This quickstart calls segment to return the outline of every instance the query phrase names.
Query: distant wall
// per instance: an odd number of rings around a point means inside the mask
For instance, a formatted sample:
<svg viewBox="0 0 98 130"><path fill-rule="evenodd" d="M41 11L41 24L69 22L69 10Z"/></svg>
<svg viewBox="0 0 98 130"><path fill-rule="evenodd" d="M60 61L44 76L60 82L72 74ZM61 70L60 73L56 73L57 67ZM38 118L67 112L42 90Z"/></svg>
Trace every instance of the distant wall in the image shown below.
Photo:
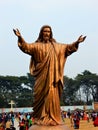
<svg viewBox="0 0 98 130"><path fill-rule="evenodd" d="M85 105L83 106L61 106L61 109L64 111L68 111L69 110L74 111L72 110L79 109L84 110L93 109L93 106L91 105Z"/></svg>
<svg viewBox="0 0 98 130"><path fill-rule="evenodd" d="M24 107L22 108L12 108L14 109L8 108L0 108L0 113L9 112L14 111L12 112L17 112L26 113L34 111L32 109L32 107ZM77 109L85 110L88 109L93 109L93 106L91 105L87 106L87 105L83 106L61 106L61 110L65 111L72 110L70 111Z"/></svg>
<svg viewBox="0 0 98 130"><path fill-rule="evenodd" d="M7 112L5 113L13 111L14 112L20 112L25 113L34 111L32 109L32 107L24 107L22 108L0 108L0 113L2 113Z"/></svg>

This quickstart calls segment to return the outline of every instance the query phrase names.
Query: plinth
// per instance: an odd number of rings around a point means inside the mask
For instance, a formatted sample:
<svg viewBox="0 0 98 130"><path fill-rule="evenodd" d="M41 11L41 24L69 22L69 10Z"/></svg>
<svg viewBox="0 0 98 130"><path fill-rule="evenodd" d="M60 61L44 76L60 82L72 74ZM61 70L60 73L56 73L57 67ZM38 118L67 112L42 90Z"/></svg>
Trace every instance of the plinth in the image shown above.
<svg viewBox="0 0 98 130"><path fill-rule="evenodd" d="M62 125L50 126L37 125L33 125L28 129L31 130L70 130L66 125Z"/></svg>

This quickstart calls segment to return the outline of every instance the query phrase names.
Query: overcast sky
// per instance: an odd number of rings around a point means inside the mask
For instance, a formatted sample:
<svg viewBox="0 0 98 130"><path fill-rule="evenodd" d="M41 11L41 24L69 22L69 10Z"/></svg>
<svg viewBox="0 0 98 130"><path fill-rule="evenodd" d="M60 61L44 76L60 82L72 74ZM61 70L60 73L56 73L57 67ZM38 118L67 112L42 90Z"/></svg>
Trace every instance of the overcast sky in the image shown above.
<svg viewBox="0 0 98 130"><path fill-rule="evenodd" d="M67 43L69 44L77 40L77 38L81 35L87 36L85 42L81 43L77 52L68 57L65 67L64 71L64 75L65 75L72 78L81 73L85 70L89 70L90 72L98 74L98 0L0 0L0 54L0 75L7 76L5 75L16 76L21 76L25 75L29 72L29 68L30 56L25 54L20 51L17 45L17 38L14 34L13 32L13 28L18 28L20 31L25 40L30 43L35 41L37 39L39 32L40 28L44 25L47 24L51 26L53 31L53 35L56 40L57 41L63 43Z"/></svg>

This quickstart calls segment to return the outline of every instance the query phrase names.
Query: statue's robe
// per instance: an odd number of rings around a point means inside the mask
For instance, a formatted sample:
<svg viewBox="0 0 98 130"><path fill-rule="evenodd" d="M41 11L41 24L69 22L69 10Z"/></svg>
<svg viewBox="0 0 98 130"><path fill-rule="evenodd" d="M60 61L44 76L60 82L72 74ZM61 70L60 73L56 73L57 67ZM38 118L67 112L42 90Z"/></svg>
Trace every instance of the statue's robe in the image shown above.
<svg viewBox="0 0 98 130"><path fill-rule="evenodd" d="M63 77L64 67L67 57L78 49L78 45L75 42L71 44L52 43L49 43L37 42L29 44L27 43L24 40L18 41L19 48L25 53L29 54L31 56L30 67L30 73L35 77L34 94L33 114L33 115L37 124L48 125L57 125L62 124L61 114L60 105L60 98L62 93L63 87Z"/></svg>

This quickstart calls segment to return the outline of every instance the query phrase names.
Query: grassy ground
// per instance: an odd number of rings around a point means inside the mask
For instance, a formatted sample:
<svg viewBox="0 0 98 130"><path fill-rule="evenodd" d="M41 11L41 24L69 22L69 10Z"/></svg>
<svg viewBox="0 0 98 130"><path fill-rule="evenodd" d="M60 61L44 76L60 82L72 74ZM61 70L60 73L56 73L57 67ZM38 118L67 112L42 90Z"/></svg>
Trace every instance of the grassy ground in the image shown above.
<svg viewBox="0 0 98 130"><path fill-rule="evenodd" d="M80 120L80 126L79 130L98 130L98 127L94 127L93 124L92 120L89 121L91 122L87 122L87 120ZM73 126L72 126L69 118L65 118L65 122L66 126L67 126L71 129L69 130L74 130Z"/></svg>

